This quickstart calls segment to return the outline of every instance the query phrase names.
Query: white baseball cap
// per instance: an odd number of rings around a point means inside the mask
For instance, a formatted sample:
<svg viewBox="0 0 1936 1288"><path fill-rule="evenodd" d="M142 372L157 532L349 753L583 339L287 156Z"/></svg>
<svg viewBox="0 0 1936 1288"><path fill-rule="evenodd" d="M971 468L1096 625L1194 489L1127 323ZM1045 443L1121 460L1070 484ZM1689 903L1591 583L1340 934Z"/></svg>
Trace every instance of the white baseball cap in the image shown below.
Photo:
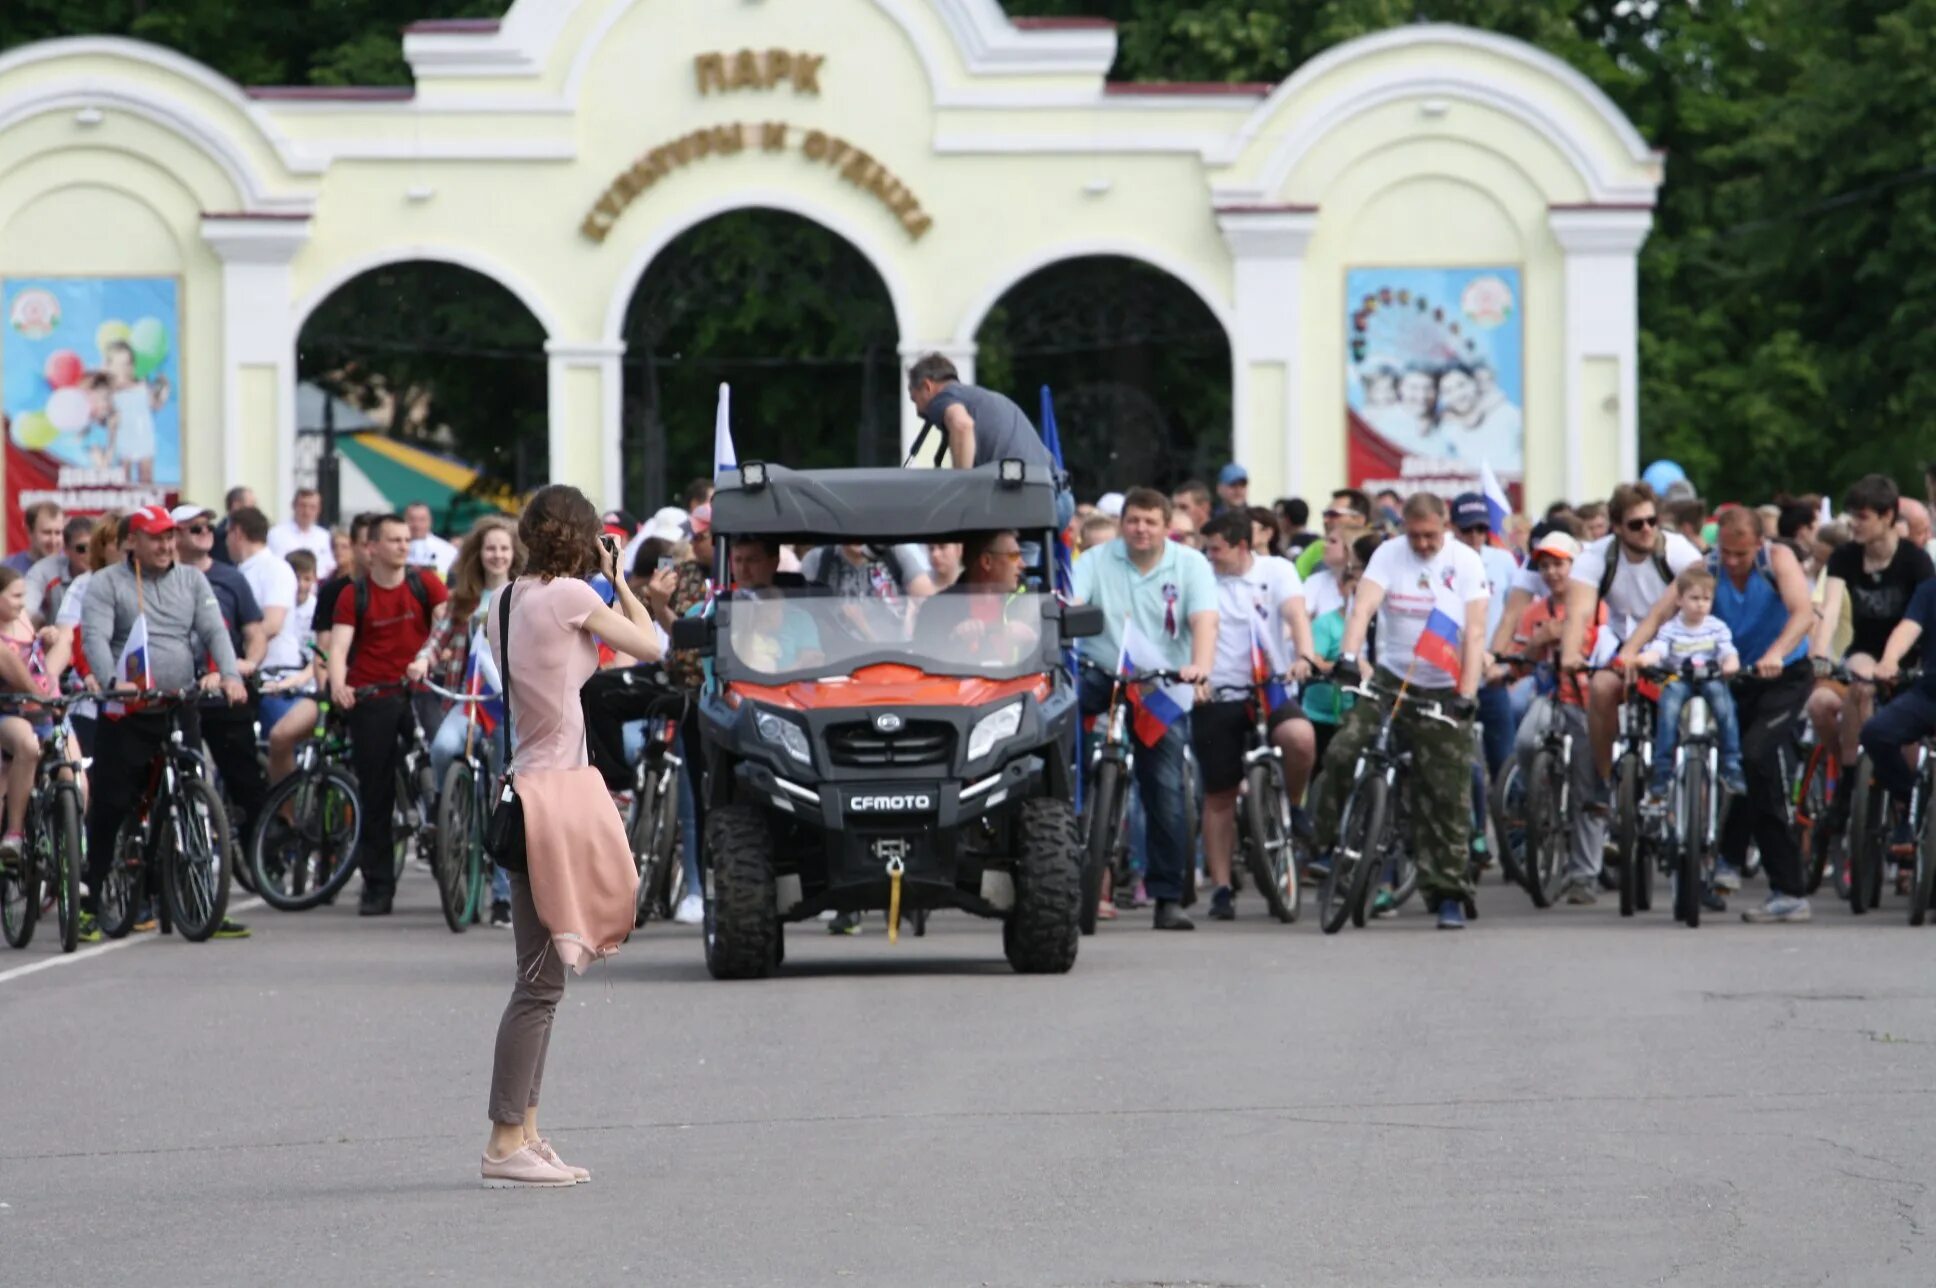
<svg viewBox="0 0 1936 1288"><path fill-rule="evenodd" d="M1096 510L1113 518L1120 518L1124 507L1125 496L1120 492L1109 492L1102 495L1096 503Z"/></svg>
<svg viewBox="0 0 1936 1288"><path fill-rule="evenodd" d="M1533 555L1536 560L1539 555L1546 555L1573 560L1579 556L1581 548L1577 540L1565 531L1557 530L1546 534L1534 548Z"/></svg>

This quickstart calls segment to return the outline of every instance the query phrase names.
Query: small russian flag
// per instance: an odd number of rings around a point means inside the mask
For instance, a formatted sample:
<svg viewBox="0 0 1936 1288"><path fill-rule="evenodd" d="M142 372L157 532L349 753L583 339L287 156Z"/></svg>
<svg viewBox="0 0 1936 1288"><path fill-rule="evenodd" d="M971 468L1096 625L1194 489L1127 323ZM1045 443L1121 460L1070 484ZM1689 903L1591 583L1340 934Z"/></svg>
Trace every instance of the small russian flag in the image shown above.
<svg viewBox="0 0 1936 1288"><path fill-rule="evenodd" d="M1257 623L1253 620L1251 624L1251 661L1254 683L1263 686L1267 712L1278 709L1289 702L1289 691L1280 680L1272 678L1273 670L1269 656L1264 649L1257 628Z"/></svg>
<svg viewBox="0 0 1936 1288"><path fill-rule="evenodd" d="M505 711L494 667L488 663L488 644L485 640L484 631L474 632L467 659L465 692L469 695L486 697L486 701L472 704L478 726L487 734L494 734L505 715Z"/></svg>
<svg viewBox="0 0 1936 1288"><path fill-rule="evenodd" d="M1507 494L1491 468L1489 462L1482 462L1481 488L1488 510L1491 544L1501 548L1509 548L1507 526L1512 510Z"/></svg>
<svg viewBox="0 0 1936 1288"><path fill-rule="evenodd" d="M1455 685L1460 682L1462 669L1461 648L1462 628L1448 615L1434 606L1428 617L1415 649L1416 657L1436 667L1451 677Z"/></svg>
<svg viewBox="0 0 1936 1288"><path fill-rule="evenodd" d="M1146 746L1154 747L1173 724L1190 710L1194 701L1194 687L1188 684L1170 683L1156 686L1144 694L1137 685L1125 685L1134 713L1132 725L1136 737ZM1119 663L1119 674L1127 678L1138 672L1168 669L1168 659L1129 622L1125 625L1123 651Z"/></svg>

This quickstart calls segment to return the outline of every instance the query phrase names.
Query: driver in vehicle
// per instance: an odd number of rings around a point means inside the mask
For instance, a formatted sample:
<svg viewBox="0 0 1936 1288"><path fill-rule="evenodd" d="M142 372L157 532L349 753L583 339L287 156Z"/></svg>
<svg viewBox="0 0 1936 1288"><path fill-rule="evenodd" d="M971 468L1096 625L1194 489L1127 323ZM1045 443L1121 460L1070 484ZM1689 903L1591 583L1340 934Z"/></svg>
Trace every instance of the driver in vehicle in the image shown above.
<svg viewBox="0 0 1936 1288"><path fill-rule="evenodd" d="M748 666L761 671L779 673L818 665L825 659L817 625L811 613L784 601L785 592L776 586L780 549L778 541L757 537L735 539L731 549L735 622L732 633L734 653Z"/></svg>
<svg viewBox="0 0 1936 1288"><path fill-rule="evenodd" d="M975 534L965 543L962 575L953 585L922 603L916 625L916 651L931 656L946 652L992 664L1014 664L1036 647L1040 639L1039 604L1032 598L1019 598L1024 557L1017 531L999 530Z"/></svg>

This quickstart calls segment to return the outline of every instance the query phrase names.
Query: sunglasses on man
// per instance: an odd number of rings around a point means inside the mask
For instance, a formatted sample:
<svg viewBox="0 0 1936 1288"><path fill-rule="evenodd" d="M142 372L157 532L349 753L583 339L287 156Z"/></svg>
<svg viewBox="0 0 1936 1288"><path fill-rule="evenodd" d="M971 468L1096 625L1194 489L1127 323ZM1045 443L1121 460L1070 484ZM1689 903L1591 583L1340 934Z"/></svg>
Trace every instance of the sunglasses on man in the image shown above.
<svg viewBox="0 0 1936 1288"><path fill-rule="evenodd" d="M1636 533L1648 530L1657 526L1659 521L1657 516L1648 515L1630 518L1624 521L1623 526L1627 531Z"/></svg>

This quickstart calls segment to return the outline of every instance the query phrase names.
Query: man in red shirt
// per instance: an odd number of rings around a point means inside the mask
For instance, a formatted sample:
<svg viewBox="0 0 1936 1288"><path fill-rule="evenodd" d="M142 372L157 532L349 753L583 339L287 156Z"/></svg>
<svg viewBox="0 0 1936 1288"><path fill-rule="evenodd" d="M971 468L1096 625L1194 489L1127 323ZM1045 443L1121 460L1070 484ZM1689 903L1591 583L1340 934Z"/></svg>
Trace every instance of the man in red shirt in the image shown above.
<svg viewBox="0 0 1936 1288"><path fill-rule="evenodd" d="M362 810L358 860L365 880L358 913L364 916L388 915L392 908L395 878L392 826L397 760L410 716L410 698L404 685L423 679L430 663L429 648L435 623L442 615L449 593L434 572L407 567L410 538L405 520L391 513L372 520L368 541L369 567L335 598L328 654L332 701L347 714ZM398 685L397 689L357 699L355 689L372 685Z"/></svg>

